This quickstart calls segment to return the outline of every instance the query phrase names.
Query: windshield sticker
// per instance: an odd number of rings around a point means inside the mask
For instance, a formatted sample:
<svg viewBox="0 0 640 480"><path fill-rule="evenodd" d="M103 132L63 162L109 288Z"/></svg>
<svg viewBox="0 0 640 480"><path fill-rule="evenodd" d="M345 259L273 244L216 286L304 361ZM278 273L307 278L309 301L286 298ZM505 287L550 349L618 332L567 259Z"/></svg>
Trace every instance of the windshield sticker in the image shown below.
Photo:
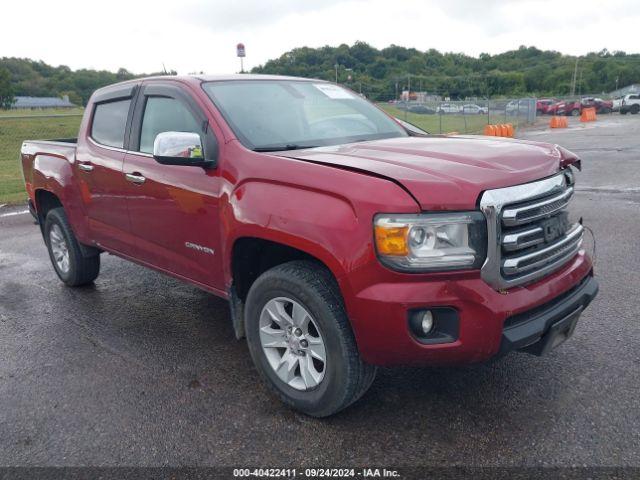
<svg viewBox="0 0 640 480"><path fill-rule="evenodd" d="M350 99L354 98L353 95L346 90L338 86L326 83L327 84L313 84L315 88L316 88L322 92L328 97L332 99Z"/></svg>

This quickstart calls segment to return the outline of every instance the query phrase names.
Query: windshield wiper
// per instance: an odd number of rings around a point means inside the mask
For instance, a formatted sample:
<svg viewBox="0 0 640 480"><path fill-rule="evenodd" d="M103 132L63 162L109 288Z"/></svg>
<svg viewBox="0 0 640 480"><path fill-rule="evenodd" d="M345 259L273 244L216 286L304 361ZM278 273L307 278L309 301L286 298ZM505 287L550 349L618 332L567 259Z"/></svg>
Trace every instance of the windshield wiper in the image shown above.
<svg viewBox="0 0 640 480"><path fill-rule="evenodd" d="M317 148L317 145L306 145L290 144L285 145L260 147L253 148L253 151L260 152L271 152L282 151L303 149L312 148Z"/></svg>

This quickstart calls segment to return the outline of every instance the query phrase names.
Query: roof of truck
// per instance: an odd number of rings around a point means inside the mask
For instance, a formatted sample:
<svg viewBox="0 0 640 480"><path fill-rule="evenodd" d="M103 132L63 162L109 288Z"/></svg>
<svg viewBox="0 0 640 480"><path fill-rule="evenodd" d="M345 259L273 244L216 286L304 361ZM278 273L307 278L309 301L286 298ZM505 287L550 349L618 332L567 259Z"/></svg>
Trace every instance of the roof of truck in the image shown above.
<svg viewBox="0 0 640 480"><path fill-rule="evenodd" d="M195 75L194 77L203 81L218 81L241 80L287 80L310 81L324 81L311 78L305 78L289 76L276 75L256 74L228 74L226 75Z"/></svg>
<svg viewBox="0 0 640 480"><path fill-rule="evenodd" d="M161 75L142 77L132 79L109 85L103 88L132 83L136 83L148 80L168 80L181 81L189 83L196 81L197 82L247 80L290 80L314 82L325 82L325 80L289 76L258 74L237 74L209 75L197 74L195 75Z"/></svg>
<svg viewBox="0 0 640 480"><path fill-rule="evenodd" d="M133 85L150 80L159 80L179 82L190 84L199 84L203 82L226 81L234 81L277 80L289 80L309 82L326 82L323 80L288 76L272 75L250 74L228 74L226 75L165 75L142 77L128 80L105 86L100 88L95 91L92 97L96 102L95 96L113 96L113 92L121 90L128 85Z"/></svg>

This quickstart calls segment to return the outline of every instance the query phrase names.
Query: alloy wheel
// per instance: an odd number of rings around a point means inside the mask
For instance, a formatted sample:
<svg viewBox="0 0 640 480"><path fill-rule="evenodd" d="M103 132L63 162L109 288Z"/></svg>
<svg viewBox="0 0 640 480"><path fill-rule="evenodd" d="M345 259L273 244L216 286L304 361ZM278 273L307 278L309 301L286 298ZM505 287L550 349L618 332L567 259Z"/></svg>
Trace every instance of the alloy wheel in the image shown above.
<svg viewBox="0 0 640 480"><path fill-rule="evenodd" d="M286 297L277 297L268 301L263 308L260 317L259 328L260 340L263 351L270 365L281 380L292 388L303 391L315 388L322 382L326 371L326 351L324 341L316 322L306 309L296 301Z"/></svg>

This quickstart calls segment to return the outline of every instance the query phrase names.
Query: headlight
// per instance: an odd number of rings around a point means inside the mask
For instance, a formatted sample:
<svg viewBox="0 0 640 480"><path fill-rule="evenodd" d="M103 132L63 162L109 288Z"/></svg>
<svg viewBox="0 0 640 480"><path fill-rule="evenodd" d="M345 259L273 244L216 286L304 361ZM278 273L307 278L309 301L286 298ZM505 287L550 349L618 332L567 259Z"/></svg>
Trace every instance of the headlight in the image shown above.
<svg viewBox="0 0 640 480"><path fill-rule="evenodd" d="M375 217L374 224L376 250L381 261L388 266L397 270L417 272L480 268L486 256L487 243L486 220L481 212L462 212L410 215L396 214L380 214Z"/></svg>

